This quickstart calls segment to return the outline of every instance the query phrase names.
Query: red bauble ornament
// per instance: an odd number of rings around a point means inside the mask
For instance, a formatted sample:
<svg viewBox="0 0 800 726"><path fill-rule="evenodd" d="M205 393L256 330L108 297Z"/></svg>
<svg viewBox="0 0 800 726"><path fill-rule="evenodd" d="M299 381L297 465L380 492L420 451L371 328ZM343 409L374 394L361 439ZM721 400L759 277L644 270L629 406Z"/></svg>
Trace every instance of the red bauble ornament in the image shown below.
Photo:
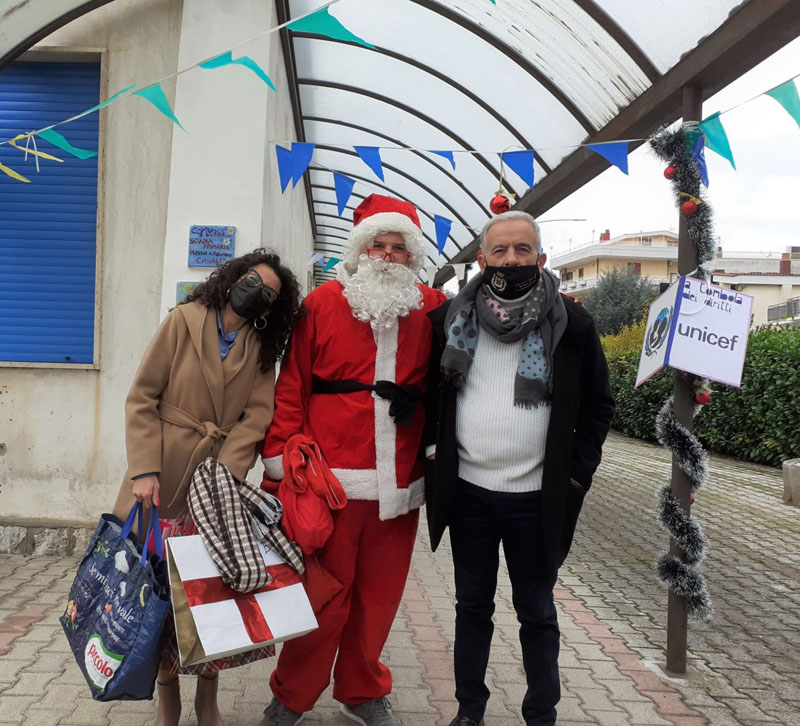
<svg viewBox="0 0 800 726"><path fill-rule="evenodd" d="M694 504L695 500L696 499L692 496L691 495L690 502L692 504Z"/></svg>
<svg viewBox="0 0 800 726"><path fill-rule="evenodd" d="M710 400L710 395L708 391L701 391L696 394L694 398L696 402L700 405L706 405Z"/></svg>
<svg viewBox="0 0 800 726"><path fill-rule="evenodd" d="M675 177L676 173L676 168L672 166L667 166L664 171L664 175L666 179L671 180Z"/></svg>
<svg viewBox="0 0 800 726"><path fill-rule="evenodd" d="M510 200L506 196L498 194L499 195L494 196L490 203L490 210L495 214L501 214L510 210Z"/></svg>
<svg viewBox="0 0 800 726"><path fill-rule="evenodd" d="M696 213L698 206L694 201L688 200L682 203L681 208L682 213L686 216L690 216Z"/></svg>

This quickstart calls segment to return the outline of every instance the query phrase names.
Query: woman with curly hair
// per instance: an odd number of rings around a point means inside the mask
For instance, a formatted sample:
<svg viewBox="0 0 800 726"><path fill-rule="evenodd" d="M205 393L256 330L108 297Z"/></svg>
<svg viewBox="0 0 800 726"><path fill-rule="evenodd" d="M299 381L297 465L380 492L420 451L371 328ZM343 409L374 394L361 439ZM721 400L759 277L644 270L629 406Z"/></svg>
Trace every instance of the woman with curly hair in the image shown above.
<svg viewBox="0 0 800 726"><path fill-rule="evenodd" d="M113 512L124 520L135 501L158 507L165 535L191 533L193 524L188 514L188 490L195 467L210 455L226 466L234 477L243 480L256 459L258 448L273 418L275 364L286 353L293 327L300 314L299 286L295 277L276 254L260 249L227 262L166 316L146 350L126 400L125 413L128 468ZM159 704L156 725L177 726L181 708L178 673L199 675L195 703L199 726L216 726L222 723L216 699L218 670L243 663L242 657L179 668L173 625L167 622L167 646L158 677ZM248 655L252 661L265 655L257 652Z"/></svg>

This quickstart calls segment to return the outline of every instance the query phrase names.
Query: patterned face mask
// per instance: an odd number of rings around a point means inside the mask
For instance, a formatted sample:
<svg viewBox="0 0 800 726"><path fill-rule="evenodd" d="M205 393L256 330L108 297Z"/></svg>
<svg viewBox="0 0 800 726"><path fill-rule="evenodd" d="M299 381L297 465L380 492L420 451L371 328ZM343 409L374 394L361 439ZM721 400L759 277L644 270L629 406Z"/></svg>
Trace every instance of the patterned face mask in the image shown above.
<svg viewBox="0 0 800 726"><path fill-rule="evenodd" d="M484 270L483 275L484 282L494 294L503 299L508 300L518 299L528 293L536 284L540 277L540 269L537 263L533 265L500 267L487 265Z"/></svg>

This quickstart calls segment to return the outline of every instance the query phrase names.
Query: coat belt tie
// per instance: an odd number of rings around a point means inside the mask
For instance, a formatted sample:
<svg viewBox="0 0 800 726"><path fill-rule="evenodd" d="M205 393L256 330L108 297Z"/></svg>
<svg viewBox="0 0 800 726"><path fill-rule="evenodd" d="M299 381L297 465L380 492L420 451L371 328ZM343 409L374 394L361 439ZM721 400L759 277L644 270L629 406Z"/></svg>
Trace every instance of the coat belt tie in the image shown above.
<svg viewBox="0 0 800 726"><path fill-rule="evenodd" d="M187 411L162 400L159 404L159 415L161 420L176 426L194 430L202 437L196 446L189 459L188 463L175 494L167 506L171 507L181 499L186 499L191 478L198 465L209 456L216 456L221 444L233 428L235 422L225 426L219 426L215 423L210 421L202 422Z"/></svg>

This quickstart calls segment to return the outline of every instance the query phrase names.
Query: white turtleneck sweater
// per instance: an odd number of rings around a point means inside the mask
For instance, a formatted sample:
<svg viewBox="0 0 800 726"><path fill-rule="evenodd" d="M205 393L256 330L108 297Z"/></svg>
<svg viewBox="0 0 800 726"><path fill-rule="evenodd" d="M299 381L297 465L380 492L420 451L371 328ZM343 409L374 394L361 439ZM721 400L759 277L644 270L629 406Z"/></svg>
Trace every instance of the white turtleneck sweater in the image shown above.
<svg viewBox="0 0 800 726"><path fill-rule="evenodd" d="M514 406L514 381L524 339L514 343L500 343L486 331L480 330L475 355L463 388L458 392L456 423L456 437L459 459L459 477L477 486L494 491L516 493L541 490L543 460L551 407L549 403L530 408Z"/></svg>

